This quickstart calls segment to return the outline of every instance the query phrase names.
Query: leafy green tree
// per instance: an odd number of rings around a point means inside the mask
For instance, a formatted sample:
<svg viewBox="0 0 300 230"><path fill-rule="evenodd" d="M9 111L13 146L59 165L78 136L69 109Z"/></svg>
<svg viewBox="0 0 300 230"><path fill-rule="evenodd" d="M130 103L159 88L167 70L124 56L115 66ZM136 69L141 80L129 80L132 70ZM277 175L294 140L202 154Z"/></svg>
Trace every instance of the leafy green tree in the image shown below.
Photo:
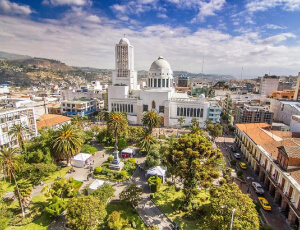
<svg viewBox="0 0 300 230"><path fill-rule="evenodd" d="M82 136L80 132L77 127L69 124L65 124L54 134L53 139L51 143L52 148L58 157L62 158L66 158L67 160L68 165L70 165L70 161L72 156L79 152L82 144Z"/></svg>
<svg viewBox="0 0 300 230"><path fill-rule="evenodd" d="M152 110L144 112L142 119L142 124L147 127L148 127L148 131L151 135L153 131L153 128L158 127L161 121L161 117L158 115L156 111L152 109Z"/></svg>
<svg viewBox="0 0 300 230"><path fill-rule="evenodd" d="M161 155L158 148L151 148L148 154L147 154L145 163L146 167L152 167L157 166L161 164Z"/></svg>
<svg viewBox="0 0 300 230"><path fill-rule="evenodd" d="M75 197L69 200L68 204L67 205L67 216L66 214L67 221L72 229L83 230L93 230L98 229L103 220L106 216L106 212L104 203L97 198L93 196L82 196L78 197Z"/></svg>
<svg viewBox="0 0 300 230"><path fill-rule="evenodd" d="M128 141L127 142L133 143L131 142L137 142L144 134L144 129L142 127L138 127L130 126L126 129L127 132L124 138Z"/></svg>
<svg viewBox="0 0 300 230"><path fill-rule="evenodd" d="M112 212L110 215L109 215L107 219L108 225L109 228L113 230L122 230L124 226L126 226L128 224L128 220L121 217L121 213L117 211Z"/></svg>
<svg viewBox="0 0 300 230"><path fill-rule="evenodd" d="M183 117L179 117L177 120L177 121L179 124L181 128L182 126L185 122L185 119Z"/></svg>
<svg viewBox="0 0 300 230"><path fill-rule="evenodd" d="M114 196L115 189L110 185L106 183L104 183L101 187L94 191L93 191L91 195L96 197L100 200L105 204L107 203L110 198Z"/></svg>
<svg viewBox="0 0 300 230"><path fill-rule="evenodd" d="M31 184L27 181L22 179L18 181L18 189L16 186L14 192L15 196L19 196L17 195L20 194L20 202L21 202L23 207L28 207L31 201L31 195L33 188Z"/></svg>
<svg viewBox="0 0 300 230"><path fill-rule="evenodd" d="M11 137L17 139L18 142L20 147L25 154L24 141L25 139L27 134L30 132L28 127L25 123L21 123L19 124L15 124L11 127L9 132L8 133Z"/></svg>
<svg viewBox="0 0 300 230"><path fill-rule="evenodd" d="M148 153L151 147L155 142L155 140L152 134L151 134L147 132L146 132L142 138L140 140L138 144L138 145L141 149L146 151Z"/></svg>
<svg viewBox="0 0 300 230"><path fill-rule="evenodd" d="M207 127L207 129L209 133L213 140L214 141L217 137L222 135L223 129L222 130L222 125L218 124L208 124Z"/></svg>
<svg viewBox="0 0 300 230"><path fill-rule="evenodd" d="M47 194L47 196L53 196L51 197L57 196L62 198L65 197L73 197L75 194L77 187L76 188L76 183L74 183L75 180L71 177L67 180L66 178L62 178L57 180L55 180ZM81 185L82 184L79 184L79 188Z"/></svg>
<svg viewBox="0 0 300 230"><path fill-rule="evenodd" d="M21 201L21 196L15 174L16 171L19 170L20 164L20 160L19 149L17 148L11 149L8 149L4 148L0 150L0 166L2 171L4 175L5 176L9 177L10 182L12 177L16 186L16 194L18 198L19 204L21 208L22 212L22 216L25 217L25 214L23 205Z"/></svg>
<svg viewBox="0 0 300 230"><path fill-rule="evenodd" d="M45 212L52 217L56 217L60 215L66 209L67 203L67 202L60 199L59 197L55 196L51 199L51 201L49 206L45 208Z"/></svg>
<svg viewBox="0 0 300 230"><path fill-rule="evenodd" d="M187 206L189 205L196 191L198 186L204 186L206 182L211 182L218 175L214 172L218 171L219 164L223 161L221 152L217 149L213 149L212 143L207 140L204 136L193 134L188 135L184 135L171 145L170 148L165 157L165 160L171 173L176 176L183 180L185 199Z"/></svg>
<svg viewBox="0 0 300 230"><path fill-rule="evenodd" d="M223 186L217 187L211 191L211 193L208 216L206 216L207 223L209 229L218 230L229 229L230 227L233 209L235 208L233 225L233 229L248 230L259 229L259 223L258 214L255 208L255 205L252 200L247 194L243 194L236 184L224 184Z"/></svg>
<svg viewBox="0 0 300 230"><path fill-rule="evenodd" d="M192 118L191 121L192 126L197 127L199 127L199 120L196 118Z"/></svg>
<svg viewBox="0 0 300 230"><path fill-rule="evenodd" d="M149 178L147 182L148 182L148 183L151 187L151 192L153 192L154 193L159 191L162 181L162 180L156 173L156 175Z"/></svg>
<svg viewBox="0 0 300 230"><path fill-rule="evenodd" d="M124 149L127 148L128 145L126 140L123 138L121 138L118 142L118 149L119 151Z"/></svg>
<svg viewBox="0 0 300 230"><path fill-rule="evenodd" d="M25 163L27 164L22 165L22 169L18 172L18 178L22 178L28 180L31 184L36 185L37 185L52 173L56 171L57 170L57 166L55 164L51 163L48 164L44 163L39 163L29 164Z"/></svg>
<svg viewBox="0 0 300 230"><path fill-rule="evenodd" d="M125 129L127 126L127 119L125 114L123 113L117 113L112 111L112 112L109 113L109 119L107 125L108 129L112 130L114 135L115 141L115 150L119 149L118 148L117 143L118 145L118 136L120 131Z"/></svg>
<svg viewBox="0 0 300 230"><path fill-rule="evenodd" d="M141 199L142 192L142 188L141 188L134 184L131 184L131 185L120 193L120 199L131 204L133 207L137 206L139 202L140 202L142 198Z"/></svg>

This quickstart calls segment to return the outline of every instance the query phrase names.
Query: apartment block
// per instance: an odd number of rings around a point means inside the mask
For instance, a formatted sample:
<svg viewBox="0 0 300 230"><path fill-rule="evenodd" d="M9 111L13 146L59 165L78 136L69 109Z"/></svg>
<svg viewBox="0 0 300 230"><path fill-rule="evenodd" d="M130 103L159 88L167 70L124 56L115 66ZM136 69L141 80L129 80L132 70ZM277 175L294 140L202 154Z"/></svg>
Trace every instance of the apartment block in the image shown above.
<svg viewBox="0 0 300 230"><path fill-rule="evenodd" d="M29 131L24 137L24 139L30 139L35 136L37 135L37 131L35 117L35 112L34 108L20 108L16 109L6 109L0 110L0 146L11 147L18 146L19 144L16 138L13 138L8 134L12 127L16 124L23 124L24 126L28 126L29 130Z"/></svg>
<svg viewBox="0 0 300 230"><path fill-rule="evenodd" d="M61 114L67 116L77 116L75 115L83 116L87 116L97 111L99 111L100 107L103 106L103 101L101 101L97 99L93 99L79 98L81 99L66 101L62 101L61 104Z"/></svg>
<svg viewBox="0 0 300 230"><path fill-rule="evenodd" d="M299 230L300 206L300 138L297 138L297 134L286 131L277 131L271 130L271 126L266 123L254 123L250 124L236 124L235 140L245 158L248 163L254 170L265 190L269 191L275 202L278 204L285 215L289 223L294 226Z"/></svg>
<svg viewBox="0 0 300 230"><path fill-rule="evenodd" d="M263 123L265 122L269 124L272 124L274 113L270 111L269 110L268 106L257 105L249 104L244 104L244 105L236 107L235 118L234 122L235 124L244 123Z"/></svg>

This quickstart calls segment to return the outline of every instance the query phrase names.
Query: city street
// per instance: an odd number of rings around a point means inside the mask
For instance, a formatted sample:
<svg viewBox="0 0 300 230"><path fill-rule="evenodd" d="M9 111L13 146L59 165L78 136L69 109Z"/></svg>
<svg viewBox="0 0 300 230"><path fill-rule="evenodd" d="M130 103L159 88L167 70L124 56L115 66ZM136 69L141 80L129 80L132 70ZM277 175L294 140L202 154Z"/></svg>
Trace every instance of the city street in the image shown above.
<svg viewBox="0 0 300 230"><path fill-rule="evenodd" d="M243 176L246 182L242 182L240 179L235 179L234 181L246 195L247 192L255 202L258 202L258 195L255 191L251 185L251 182L254 181L259 183L263 185L259 180L257 175L254 172L250 165L246 161L243 155L238 148L235 150L241 154L241 159L237 159L234 157L234 153L229 146L235 146L234 141L234 137L226 136L224 137L219 137L215 140L216 144L221 150L226 159L227 163L230 163L231 159L235 159L237 163L236 164L236 171L243 171ZM264 189L265 193L262 196L266 198L272 207L272 211L266 211L261 208L262 215L263 215L266 222L269 225L274 229L279 230L288 230L292 229L288 224L284 215L280 211L280 209L277 204L273 201L274 199L269 193L266 189ZM241 169L239 166L239 162L244 162L247 166L246 170Z"/></svg>

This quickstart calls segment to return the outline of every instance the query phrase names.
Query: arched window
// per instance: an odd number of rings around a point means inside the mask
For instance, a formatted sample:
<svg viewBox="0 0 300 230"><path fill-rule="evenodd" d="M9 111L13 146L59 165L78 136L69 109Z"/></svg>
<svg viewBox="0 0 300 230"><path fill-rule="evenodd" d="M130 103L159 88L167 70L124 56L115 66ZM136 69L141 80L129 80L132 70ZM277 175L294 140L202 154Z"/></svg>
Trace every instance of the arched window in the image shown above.
<svg viewBox="0 0 300 230"><path fill-rule="evenodd" d="M152 109L155 109L156 107L156 103L153 99L152 104Z"/></svg>

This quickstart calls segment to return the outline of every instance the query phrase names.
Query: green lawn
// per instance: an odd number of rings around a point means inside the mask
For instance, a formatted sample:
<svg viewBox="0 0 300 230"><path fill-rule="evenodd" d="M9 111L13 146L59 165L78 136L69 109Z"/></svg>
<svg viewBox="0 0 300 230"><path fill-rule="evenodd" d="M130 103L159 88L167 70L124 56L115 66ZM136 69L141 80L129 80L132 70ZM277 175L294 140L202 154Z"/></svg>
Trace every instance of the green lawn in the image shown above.
<svg viewBox="0 0 300 230"><path fill-rule="evenodd" d="M5 229L10 230L17 230L15 229L22 230L44 230L48 229L48 227L53 220L47 215L44 213L32 222L26 225L20 226L10 226L7 228ZM32 201L32 205L35 206L43 206L47 205L47 199L44 195L40 195L40 196L33 197ZM17 208L17 210L19 206L17 201L14 201L10 206L10 208L15 209Z"/></svg>
<svg viewBox="0 0 300 230"><path fill-rule="evenodd" d="M42 182L47 183L53 182L57 177L59 177L63 178L67 173L67 171L72 167L70 166L66 167L61 168L61 170L57 171L56 171Z"/></svg>
<svg viewBox="0 0 300 230"><path fill-rule="evenodd" d="M161 187L160 191L156 193L154 199L153 199L158 206L164 211L167 216L177 224L180 228L181 229L202 229L202 222L198 218L194 218L192 214L181 211L176 211L174 207L174 202L177 198L181 198L185 194L183 194L182 190L176 191L174 186L170 186L166 184L165 184ZM199 202L202 204L201 205L209 203L209 192L206 192L203 190L199 192L199 193L195 198L194 202Z"/></svg>
<svg viewBox="0 0 300 230"><path fill-rule="evenodd" d="M122 202L111 202L113 203L108 203L106 208L108 216L110 214L114 211L123 212L122 216L125 220L127 218L129 222L134 221L136 225L136 229L141 230L147 229L143 222L138 215L129 204ZM127 229L132 229L130 228L129 228ZM124 229L126 229L125 227ZM106 219L105 220L106 222Z"/></svg>
<svg viewBox="0 0 300 230"><path fill-rule="evenodd" d="M9 181L3 180L2 182L1 180L1 185L4 193L10 192L14 190L14 184L11 184L14 182L10 183Z"/></svg>

